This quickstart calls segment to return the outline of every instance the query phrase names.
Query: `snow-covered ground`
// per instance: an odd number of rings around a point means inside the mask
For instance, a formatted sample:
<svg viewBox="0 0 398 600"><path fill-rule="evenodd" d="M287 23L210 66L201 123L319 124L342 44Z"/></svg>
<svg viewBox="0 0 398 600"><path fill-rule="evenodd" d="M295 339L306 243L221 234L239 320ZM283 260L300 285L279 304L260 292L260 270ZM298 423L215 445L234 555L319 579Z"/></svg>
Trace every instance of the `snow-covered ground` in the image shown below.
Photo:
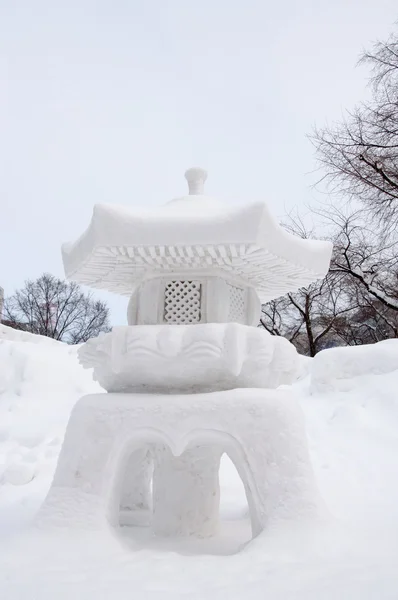
<svg viewBox="0 0 398 600"><path fill-rule="evenodd" d="M43 532L30 525L49 487L71 408L81 395L99 391L90 374L78 365L76 349L54 341L0 327L0 598L7 600L52 600L153 599L171 600L182 598L280 600L397 600L398 594L398 340L367 347L324 351L311 361L302 361L311 374L297 382L294 389L305 414L311 455L319 487L331 514L330 519L318 525L281 523L266 531L238 553L238 548L250 535L246 501L242 485L232 464L224 459L221 475L222 527L219 538L210 540L160 541L151 537L146 530L102 533L65 531Z"/></svg>

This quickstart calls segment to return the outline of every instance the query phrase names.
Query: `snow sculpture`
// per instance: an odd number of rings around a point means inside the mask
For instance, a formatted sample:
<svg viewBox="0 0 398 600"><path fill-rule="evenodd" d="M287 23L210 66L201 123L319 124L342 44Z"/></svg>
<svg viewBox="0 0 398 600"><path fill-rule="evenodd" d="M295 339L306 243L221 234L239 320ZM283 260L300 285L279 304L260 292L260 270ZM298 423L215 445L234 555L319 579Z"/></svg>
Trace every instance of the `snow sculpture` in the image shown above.
<svg viewBox="0 0 398 600"><path fill-rule="evenodd" d="M255 327L246 327L237 323L217 324L189 325L115 327L111 333L103 334L88 341L79 351L80 363L87 368L94 368L94 379L109 392L193 393L242 388L253 388L276 387L280 384L292 382L297 366L297 354L294 346L285 339L274 337Z"/></svg>
<svg viewBox="0 0 398 600"><path fill-rule="evenodd" d="M222 453L227 452L242 477L251 513L253 535L257 535L273 518L317 515L320 508L311 469L300 411L287 391L275 388L294 379L298 361L293 345L256 328L261 302L280 296L327 274L332 246L326 242L302 240L287 233L275 223L263 203L237 208L226 207L203 195L206 171L191 168L186 174L190 194L154 211L136 211L101 205L96 207L89 229L73 244L63 245L63 259L67 276L84 284L129 295L128 326L116 328L84 344L78 353L83 367L94 369L94 376L109 394L82 397L70 418L54 481L40 514L43 523L62 517L65 523L151 525L156 535L183 535L212 536L217 530L219 502L218 470Z"/></svg>

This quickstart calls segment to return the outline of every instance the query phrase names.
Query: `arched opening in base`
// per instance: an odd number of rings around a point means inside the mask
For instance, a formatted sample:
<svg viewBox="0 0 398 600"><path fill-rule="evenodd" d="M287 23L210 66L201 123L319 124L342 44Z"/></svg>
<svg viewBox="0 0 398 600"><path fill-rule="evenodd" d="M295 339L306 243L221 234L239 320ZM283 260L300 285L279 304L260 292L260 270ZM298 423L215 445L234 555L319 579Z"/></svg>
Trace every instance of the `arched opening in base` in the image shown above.
<svg viewBox="0 0 398 600"><path fill-rule="evenodd" d="M161 435L152 435L144 441L140 434L126 444L121 453L111 495L110 510L113 515L111 523L116 526L119 535L127 546L135 550L146 548L161 549L187 554L211 554L226 555L236 553L258 533L257 519L253 491L245 472L245 461L241 459L241 447L225 433L207 431L190 435L184 446L184 450L180 453Z"/></svg>

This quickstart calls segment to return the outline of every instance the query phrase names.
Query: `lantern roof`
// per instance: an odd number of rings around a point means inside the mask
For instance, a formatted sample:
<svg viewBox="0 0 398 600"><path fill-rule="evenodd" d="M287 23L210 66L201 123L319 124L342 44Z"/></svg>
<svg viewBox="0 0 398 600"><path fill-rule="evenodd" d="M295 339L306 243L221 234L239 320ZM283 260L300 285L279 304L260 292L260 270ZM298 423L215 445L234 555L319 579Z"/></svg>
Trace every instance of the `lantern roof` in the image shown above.
<svg viewBox="0 0 398 600"><path fill-rule="evenodd" d="M63 245L62 252L66 276L83 284L129 296L140 281L153 277L180 274L217 274L255 288L263 302L297 289L325 276L328 271L332 248L331 242L301 239L284 230L274 219L264 203L254 203L238 207L226 205L215 199L204 195L204 183L208 174L202 169L193 168L185 173L189 188L189 195L172 201L155 209L137 209L101 204L95 205L90 225L77 241Z"/></svg>

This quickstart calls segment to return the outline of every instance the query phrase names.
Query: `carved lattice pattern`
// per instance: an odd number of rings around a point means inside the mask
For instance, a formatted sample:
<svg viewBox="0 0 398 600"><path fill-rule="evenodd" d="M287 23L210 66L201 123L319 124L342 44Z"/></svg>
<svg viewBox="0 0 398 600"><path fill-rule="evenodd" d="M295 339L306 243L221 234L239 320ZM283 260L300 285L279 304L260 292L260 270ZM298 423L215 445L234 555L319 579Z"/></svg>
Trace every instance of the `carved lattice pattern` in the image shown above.
<svg viewBox="0 0 398 600"><path fill-rule="evenodd" d="M245 289L229 284L229 305L228 322L232 322L243 323L245 319L245 312L246 308L245 301Z"/></svg>
<svg viewBox="0 0 398 600"><path fill-rule="evenodd" d="M201 282L192 280L186 280L184 281L171 281L166 284L164 300L164 321L170 324L186 324L199 323L201 319Z"/></svg>

